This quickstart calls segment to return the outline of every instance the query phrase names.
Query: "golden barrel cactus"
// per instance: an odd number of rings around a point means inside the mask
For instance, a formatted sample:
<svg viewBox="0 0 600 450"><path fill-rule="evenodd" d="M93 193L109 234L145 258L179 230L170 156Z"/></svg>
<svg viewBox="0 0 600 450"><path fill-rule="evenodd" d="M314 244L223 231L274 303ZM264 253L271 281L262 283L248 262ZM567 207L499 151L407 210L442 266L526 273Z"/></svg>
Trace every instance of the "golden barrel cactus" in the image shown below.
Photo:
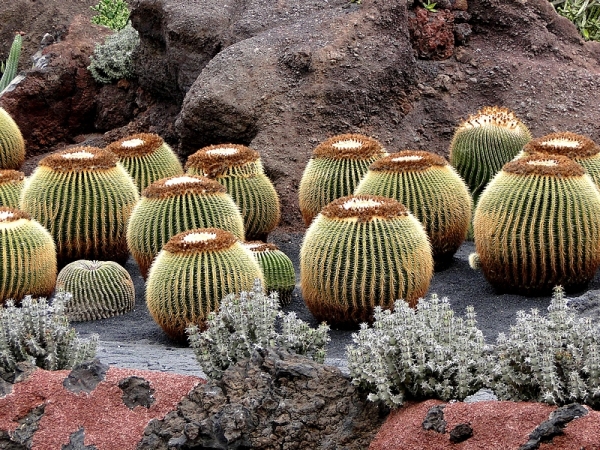
<svg viewBox="0 0 600 450"><path fill-rule="evenodd" d="M372 320L373 310L376 306L391 309L397 299L405 299L413 308L419 299L427 293L433 274L433 262L431 246L422 224L398 201L386 197L366 195L341 197L327 205L315 219L307 231L302 244L300 255L300 273L302 294L307 307L317 319L334 325L349 326Z"/></svg>
<svg viewBox="0 0 600 450"><path fill-rule="evenodd" d="M139 265L142 276L146 278L152 261L172 236L184 231L197 228L219 228L230 232L240 240L244 240L244 222L238 207L226 191L225 187L217 182L205 177L190 175L181 175L158 180L145 189L140 200L136 205L129 220L127 232L127 241L130 252Z"/></svg>
<svg viewBox="0 0 600 450"><path fill-rule="evenodd" d="M23 165L25 158L25 143L19 128L7 111L0 107L0 169L8 169L17 170Z"/></svg>
<svg viewBox="0 0 600 450"><path fill-rule="evenodd" d="M119 161L127 171L133 178L140 193L147 187L154 182L160 179L183 174L183 168L178 158L169 145L165 143L159 135L152 133L139 133L121 139L108 145L105 149L117 155Z"/></svg>
<svg viewBox="0 0 600 450"><path fill-rule="evenodd" d="M232 233L216 228L201 228L182 232L172 237L165 245L152 264L146 285L146 302L150 313L159 326L174 340L185 341L186 337L185 329L192 323L204 328L208 314L218 309L221 299L228 294L251 290L256 278L264 281L260 267L250 251L244 247Z"/></svg>
<svg viewBox="0 0 600 450"><path fill-rule="evenodd" d="M314 150L312 156L304 170L299 187L299 205L304 222L308 226L320 211L324 207L334 200L352 194L371 164L378 159L387 155L386 151L376 139L358 134L343 134L329 138L318 145Z"/></svg>
<svg viewBox="0 0 600 450"><path fill-rule="evenodd" d="M23 172L8 169L6 170L0 170L0 206L4 206L16 208L19 208L20 204L20 198L24 185L25 176Z"/></svg>
<svg viewBox="0 0 600 450"><path fill-rule="evenodd" d="M0 207L0 302L4 303L7 299L22 300L27 294L36 297L49 297L54 290L57 274L57 266L56 249L52 237L48 231L28 214L15 208Z"/></svg>
<svg viewBox="0 0 600 450"><path fill-rule="evenodd" d="M54 153L42 159L32 175L26 180L21 199L21 208L27 212L49 230L55 241L60 267L78 259L109 260L124 263L129 255L126 238L126 229L130 214L139 197L133 180L118 161L115 155L102 149L91 147L76 147Z"/></svg>
<svg viewBox="0 0 600 450"><path fill-rule="evenodd" d="M265 241L269 233L278 225L280 218L280 204L278 195L272 183L264 172L262 163L258 152L246 146L229 144L206 146L188 157L186 168L188 174L205 176L213 179L225 186L229 194L240 208L244 221L246 238L250 240L261 240Z"/></svg>
<svg viewBox="0 0 600 450"><path fill-rule="evenodd" d="M56 283L56 289L70 293L73 297L66 305L65 311L70 321L86 321L102 319L120 315L133 310L135 303L135 289L131 277L125 268L113 261L101 261L79 260L68 264L59 272Z"/></svg>
<svg viewBox="0 0 600 450"><path fill-rule="evenodd" d="M472 212L472 201L468 188L462 179L443 157L424 151L405 150L380 159L371 164L367 173L355 190L356 195L366 194L383 196L395 199L408 208L411 212L423 225L431 242L436 268L445 268L465 239L469 228Z"/></svg>
<svg viewBox="0 0 600 450"><path fill-rule="evenodd" d="M581 166L565 156L535 154L508 162L484 191L476 208L473 222L476 248L480 267L489 282L500 290L528 295L549 294L555 286L560 285L567 289L577 289L586 285L593 277L600 263L600 192Z"/></svg>

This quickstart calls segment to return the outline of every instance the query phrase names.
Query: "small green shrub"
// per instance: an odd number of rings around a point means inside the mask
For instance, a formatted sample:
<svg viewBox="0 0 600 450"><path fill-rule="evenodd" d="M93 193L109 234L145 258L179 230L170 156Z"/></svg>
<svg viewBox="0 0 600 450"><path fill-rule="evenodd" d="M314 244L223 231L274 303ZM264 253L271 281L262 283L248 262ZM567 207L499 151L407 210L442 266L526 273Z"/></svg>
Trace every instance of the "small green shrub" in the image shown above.
<svg viewBox="0 0 600 450"><path fill-rule="evenodd" d="M325 347L330 339L328 334L329 328L325 323L313 330L304 322L296 317L294 312L285 314L280 311L277 293L266 296L258 279L251 291L228 295L221 301L219 312L210 314L207 322L208 328L202 333L196 324L187 328L189 342L204 373L211 378L220 379L227 368L242 359L249 358L256 348L274 347L278 346L295 353L307 356L323 364L325 357ZM276 321L281 318L281 332L276 331Z"/></svg>
<svg viewBox="0 0 600 450"><path fill-rule="evenodd" d="M588 40L600 41L600 0L555 0L551 2L558 14L565 17L575 24L586 41Z"/></svg>
<svg viewBox="0 0 600 450"><path fill-rule="evenodd" d="M91 7L91 9L97 13L91 20L92 23L104 26L117 31L123 29L127 24L130 14L130 10L126 1L122 0L100 0L99 4Z"/></svg>
<svg viewBox="0 0 600 450"><path fill-rule="evenodd" d="M589 317L577 319L574 311L568 308L562 288L558 287L555 291L549 307L547 316L541 316L536 309L532 309L530 314L519 311L516 325L512 326L508 337L503 332L498 335L495 351L494 383L492 387L500 399L538 401L559 405L575 402L585 403L597 410L600 406L600 334Z"/></svg>
<svg viewBox="0 0 600 450"><path fill-rule="evenodd" d="M455 316L446 298L440 300L434 293L429 300L421 299L414 310L405 301L397 300L393 311L375 308L373 328L363 323L359 332L353 335L354 344L347 347L348 366L353 383L370 391L369 398L374 401L381 400L391 407L400 407L407 398L421 398L436 397L444 400L457 399L461 400L488 384L489 375L489 352L484 342L483 334L476 326L475 313L472 307L467 307L466 320Z"/></svg>
<svg viewBox="0 0 600 450"><path fill-rule="evenodd" d="M9 300L4 307L0 306L0 368L9 371L14 370L18 362L27 361L47 370L69 369L82 362L95 356L98 336L93 334L89 340L81 340L75 329L71 328L65 312L65 305L72 297L67 293L58 293L50 304L45 298L34 299L29 295L22 300L20 307L16 307L13 301Z"/></svg>
<svg viewBox="0 0 600 450"><path fill-rule="evenodd" d="M124 78L131 78L133 74L132 54L139 45L140 41L138 33L129 22L125 27L114 34L106 38L105 43L96 45L94 53L90 58L91 63L88 67L94 79L99 83L108 84Z"/></svg>

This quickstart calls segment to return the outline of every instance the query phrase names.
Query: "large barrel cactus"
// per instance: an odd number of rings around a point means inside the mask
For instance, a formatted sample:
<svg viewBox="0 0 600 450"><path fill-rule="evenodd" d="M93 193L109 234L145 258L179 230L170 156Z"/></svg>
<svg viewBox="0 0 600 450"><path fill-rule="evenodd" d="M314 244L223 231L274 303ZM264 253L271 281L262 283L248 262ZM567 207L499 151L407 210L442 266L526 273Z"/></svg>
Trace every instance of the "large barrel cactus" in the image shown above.
<svg viewBox="0 0 600 450"><path fill-rule="evenodd" d="M260 267L250 251L244 247L232 233L215 228L201 228L182 232L172 237L163 248L151 266L146 287L146 300L149 311L154 319L172 339L182 341L186 339L185 329L192 323L204 328L208 314L218 309L221 299L227 294L250 290L254 284L255 279L264 280Z"/></svg>
<svg viewBox="0 0 600 450"><path fill-rule="evenodd" d="M503 165L512 160L532 138L528 129L516 116L513 112L505 108L497 107L485 107L462 122L461 122L455 131L450 145L449 156L450 162L457 170L469 186L475 205L486 184L502 169Z"/></svg>
<svg viewBox="0 0 600 450"><path fill-rule="evenodd" d="M244 222L238 207L226 192L226 188L217 182L206 177L183 175L158 180L145 189L140 200L133 210L128 224L127 241L130 252L137 262L142 275L145 279L152 261L172 236L189 229L214 227L229 231L240 240L244 240Z"/></svg>
<svg viewBox="0 0 600 450"><path fill-rule="evenodd" d="M265 288L267 292L277 291L281 305L286 306L290 304L292 299L292 293L295 287L296 282L295 271L293 264L289 257L278 248L275 244L258 241L252 241L244 243L245 248L250 249L258 262L263 272L265 280Z"/></svg>
<svg viewBox="0 0 600 450"><path fill-rule="evenodd" d="M369 168L370 164L388 154L381 144L374 138L358 134L342 134L330 138L319 144L314 150L312 156L304 170L299 187L299 205L304 222L308 226L323 207L336 199L353 194L356 187Z"/></svg>
<svg viewBox="0 0 600 450"><path fill-rule="evenodd" d="M25 176L23 172L12 170L0 170L0 206L4 206L16 208L19 208L21 195L24 185Z"/></svg>
<svg viewBox="0 0 600 450"><path fill-rule="evenodd" d="M68 264L59 272L56 283L56 289L71 293L73 298L66 304L65 312L71 321L87 321L108 318L131 311L135 303L135 289L131 277L125 268L113 261L99 261L79 260Z"/></svg>
<svg viewBox="0 0 600 450"><path fill-rule="evenodd" d="M273 185L264 172L262 163L258 152L248 147L231 144L206 146L188 157L186 165L187 174L207 176L214 179L226 187L227 191L239 207L244 219L246 239L266 240L268 234L278 225L280 218L280 204L278 195Z"/></svg>
<svg viewBox="0 0 600 450"><path fill-rule="evenodd" d="M54 290L57 274L57 268L56 249L52 237L48 231L36 221L31 219L30 215L18 209L0 206L0 302L4 303L8 299L19 301L28 294L34 297L48 297Z"/></svg>
<svg viewBox="0 0 600 450"><path fill-rule="evenodd" d="M17 170L23 165L25 158L25 143L19 128L13 119L4 109L0 107L0 169L10 169Z"/></svg>
<svg viewBox="0 0 600 450"><path fill-rule="evenodd" d="M183 174L183 168L178 158L169 145L165 143L161 137L156 134L150 133L134 134L112 143L105 148L118 156L120 162L123 166L133 178L140 193L147 187L154 182L160 179Z"/></svg>
<svg viewBox="0 0 600 450"><path fill-rule="evenodd" d="M366 194L383 196L395 199L407 207L416 218L423 224L432 245L434 261L437 269L446 267L465 239L470 225L472 210L472 201L468 188L462 179L443 157L424 151L413 151L407 150L380 159L371 164L368 172L355 190L355 195Z"/></svg>
<svg viewBox="0 0 600 450"><path fill-rule="evenodd" d="M505 165L484 191L476 208L473 224L479 266L490 283L502 291L528 295L549 294L556 285L575 290L584 286L592 279L600 263L600 193L583 168L572 160L564 156L536 154L515 160Z"/></svg>
<svg viewBox="0 0 600 450"><path fill-rule="evenodd" d="M570 132L556 132L532 140L525 145L518 157L527 156L535 153L563 155L572 159L583 166L596 185L600 187L600 146L588 137L578 134Z"/></svg>
<svg viewBox="0 0 600 450"><path fill-rule="evenodd" d="M80 259L103 260L113 260L123 264L129 256L126 238L126 229L130 214L139 197L131 176L124 169L114 154L98 148L90 147L75 147L70 149L54 153L42 159L32 175L26 180L21 199L21 208L28 213L50 231L56 243L59 263L61 267L72 261Z"/></svg>
<svg viewBox="0 0 600 450"><path fill-rule="evenodd" d="M301 288L305 303L314 316L333 325L348 326L372 320L374 307L392 308L396 300L403 299L415 307L419 298L427 293L433 274L433 262L431 246L422 224L399 201L381 196L359 195L343 197L328 204L315 219L307 231L300 252L300 266Z"/></svg>

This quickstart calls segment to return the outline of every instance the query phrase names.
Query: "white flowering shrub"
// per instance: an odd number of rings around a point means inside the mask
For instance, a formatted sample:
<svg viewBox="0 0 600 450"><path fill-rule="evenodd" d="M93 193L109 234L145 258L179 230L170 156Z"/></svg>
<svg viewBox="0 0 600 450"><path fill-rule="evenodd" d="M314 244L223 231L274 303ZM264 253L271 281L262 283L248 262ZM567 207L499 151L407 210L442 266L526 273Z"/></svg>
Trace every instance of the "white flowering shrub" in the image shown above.
<svg viewBox="0 0 600 450"><path fill-rule="evenodd" d="M420 299L415 310L402 300L397 301L393 311L375 308L373 325L362 324L358 333L353 334L353 344L347 347L348 366L353 383L371 391L369 398L374 401L380 400L392 407L401 406L407 398L422 398L435 397L445 400L456 399L461 400L489 384L489 350L485 345L483 333L476 327L474 307L468 307L465 320L455 316L446 298L440 300L434 293L430 299Z"/></svg>
<svg viewBox="0 0 600 450"><path fill-rule="evenodd" d="M55 297L51 304L44 298L34 299L30 296L26 296L22 301L20 307L15 306L12 300L7 301L5 306L0 306L0 367L6 371L14 370L18 362L26 361L46 370L55 370L68 369L95 356L98 336L94 335L89 340L81 340L75 330L71 328L65 310L65 303L71 299L71 294L59 292Z"/></svg>
<svg viewBox="0 0 600 450"><path fill-rule="evenodd" d="M211 313L208 318L206 331L201 332L197 325L187 327L189 342L202 369L207 376L214 379L220 379L227 368L236 362L250 357L256 348L281 347L289 351L309 357L321 363L324 362L326 352L325 348L330 339L328 334L329 328L325 323L314 329L310 327L292 312L286 314L279 310L278 294L274 292L269 295L264 295L260 280L256 280L252 291L228 295L222 299L218 313ZM280 319L279 332L276 321Z"/></svg>
<svg viewBox="0 0 600 450"><path fill-rule="evenodd" d="M88 67L94 79L99 83L108 84L124 78L129 78L133 76L133 71L132 56L135 49L139 46L140 40L138 33L129 22L126 26L112 35L107 37L104 43L96 45L93 55L90 58L91 63Z"/></svg>
<svg viewBox="0 0 600 450"><path fill-rule="evenodd" d="M509 400L533 400L558 405L574 402L586 403L596 409L600 408L600 331L590 318L576 318L575 312L568 308L563 290L559 287L555 289L546 317L533 308L529 315L522 311L518 312L516 325L512 326L509 334L500 333L497 339L495 351L494 381L493 388L499 398Z"/></svg>

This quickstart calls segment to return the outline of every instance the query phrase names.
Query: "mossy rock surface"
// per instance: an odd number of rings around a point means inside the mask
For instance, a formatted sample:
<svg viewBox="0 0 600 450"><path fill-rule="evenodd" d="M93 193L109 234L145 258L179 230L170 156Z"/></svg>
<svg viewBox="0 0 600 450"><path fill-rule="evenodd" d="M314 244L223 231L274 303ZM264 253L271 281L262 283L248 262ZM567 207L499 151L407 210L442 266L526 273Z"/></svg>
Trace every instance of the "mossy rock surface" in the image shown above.
<svg viewBox="0 0 600 450"><path fill-rule="evenodd" d="M23 172L8 169L6 170L0 170L0 206L3 206L15 208L19 208L20 204L20 199L24 185L25 176Z"/></svg>
<svg viewBox="0 0 600 450"><path fill-rule="evenodd" d="M25 160L25 143L19 128L7 111L0 107L0 169L7 169L18 170L23 164Z"/></svg>

